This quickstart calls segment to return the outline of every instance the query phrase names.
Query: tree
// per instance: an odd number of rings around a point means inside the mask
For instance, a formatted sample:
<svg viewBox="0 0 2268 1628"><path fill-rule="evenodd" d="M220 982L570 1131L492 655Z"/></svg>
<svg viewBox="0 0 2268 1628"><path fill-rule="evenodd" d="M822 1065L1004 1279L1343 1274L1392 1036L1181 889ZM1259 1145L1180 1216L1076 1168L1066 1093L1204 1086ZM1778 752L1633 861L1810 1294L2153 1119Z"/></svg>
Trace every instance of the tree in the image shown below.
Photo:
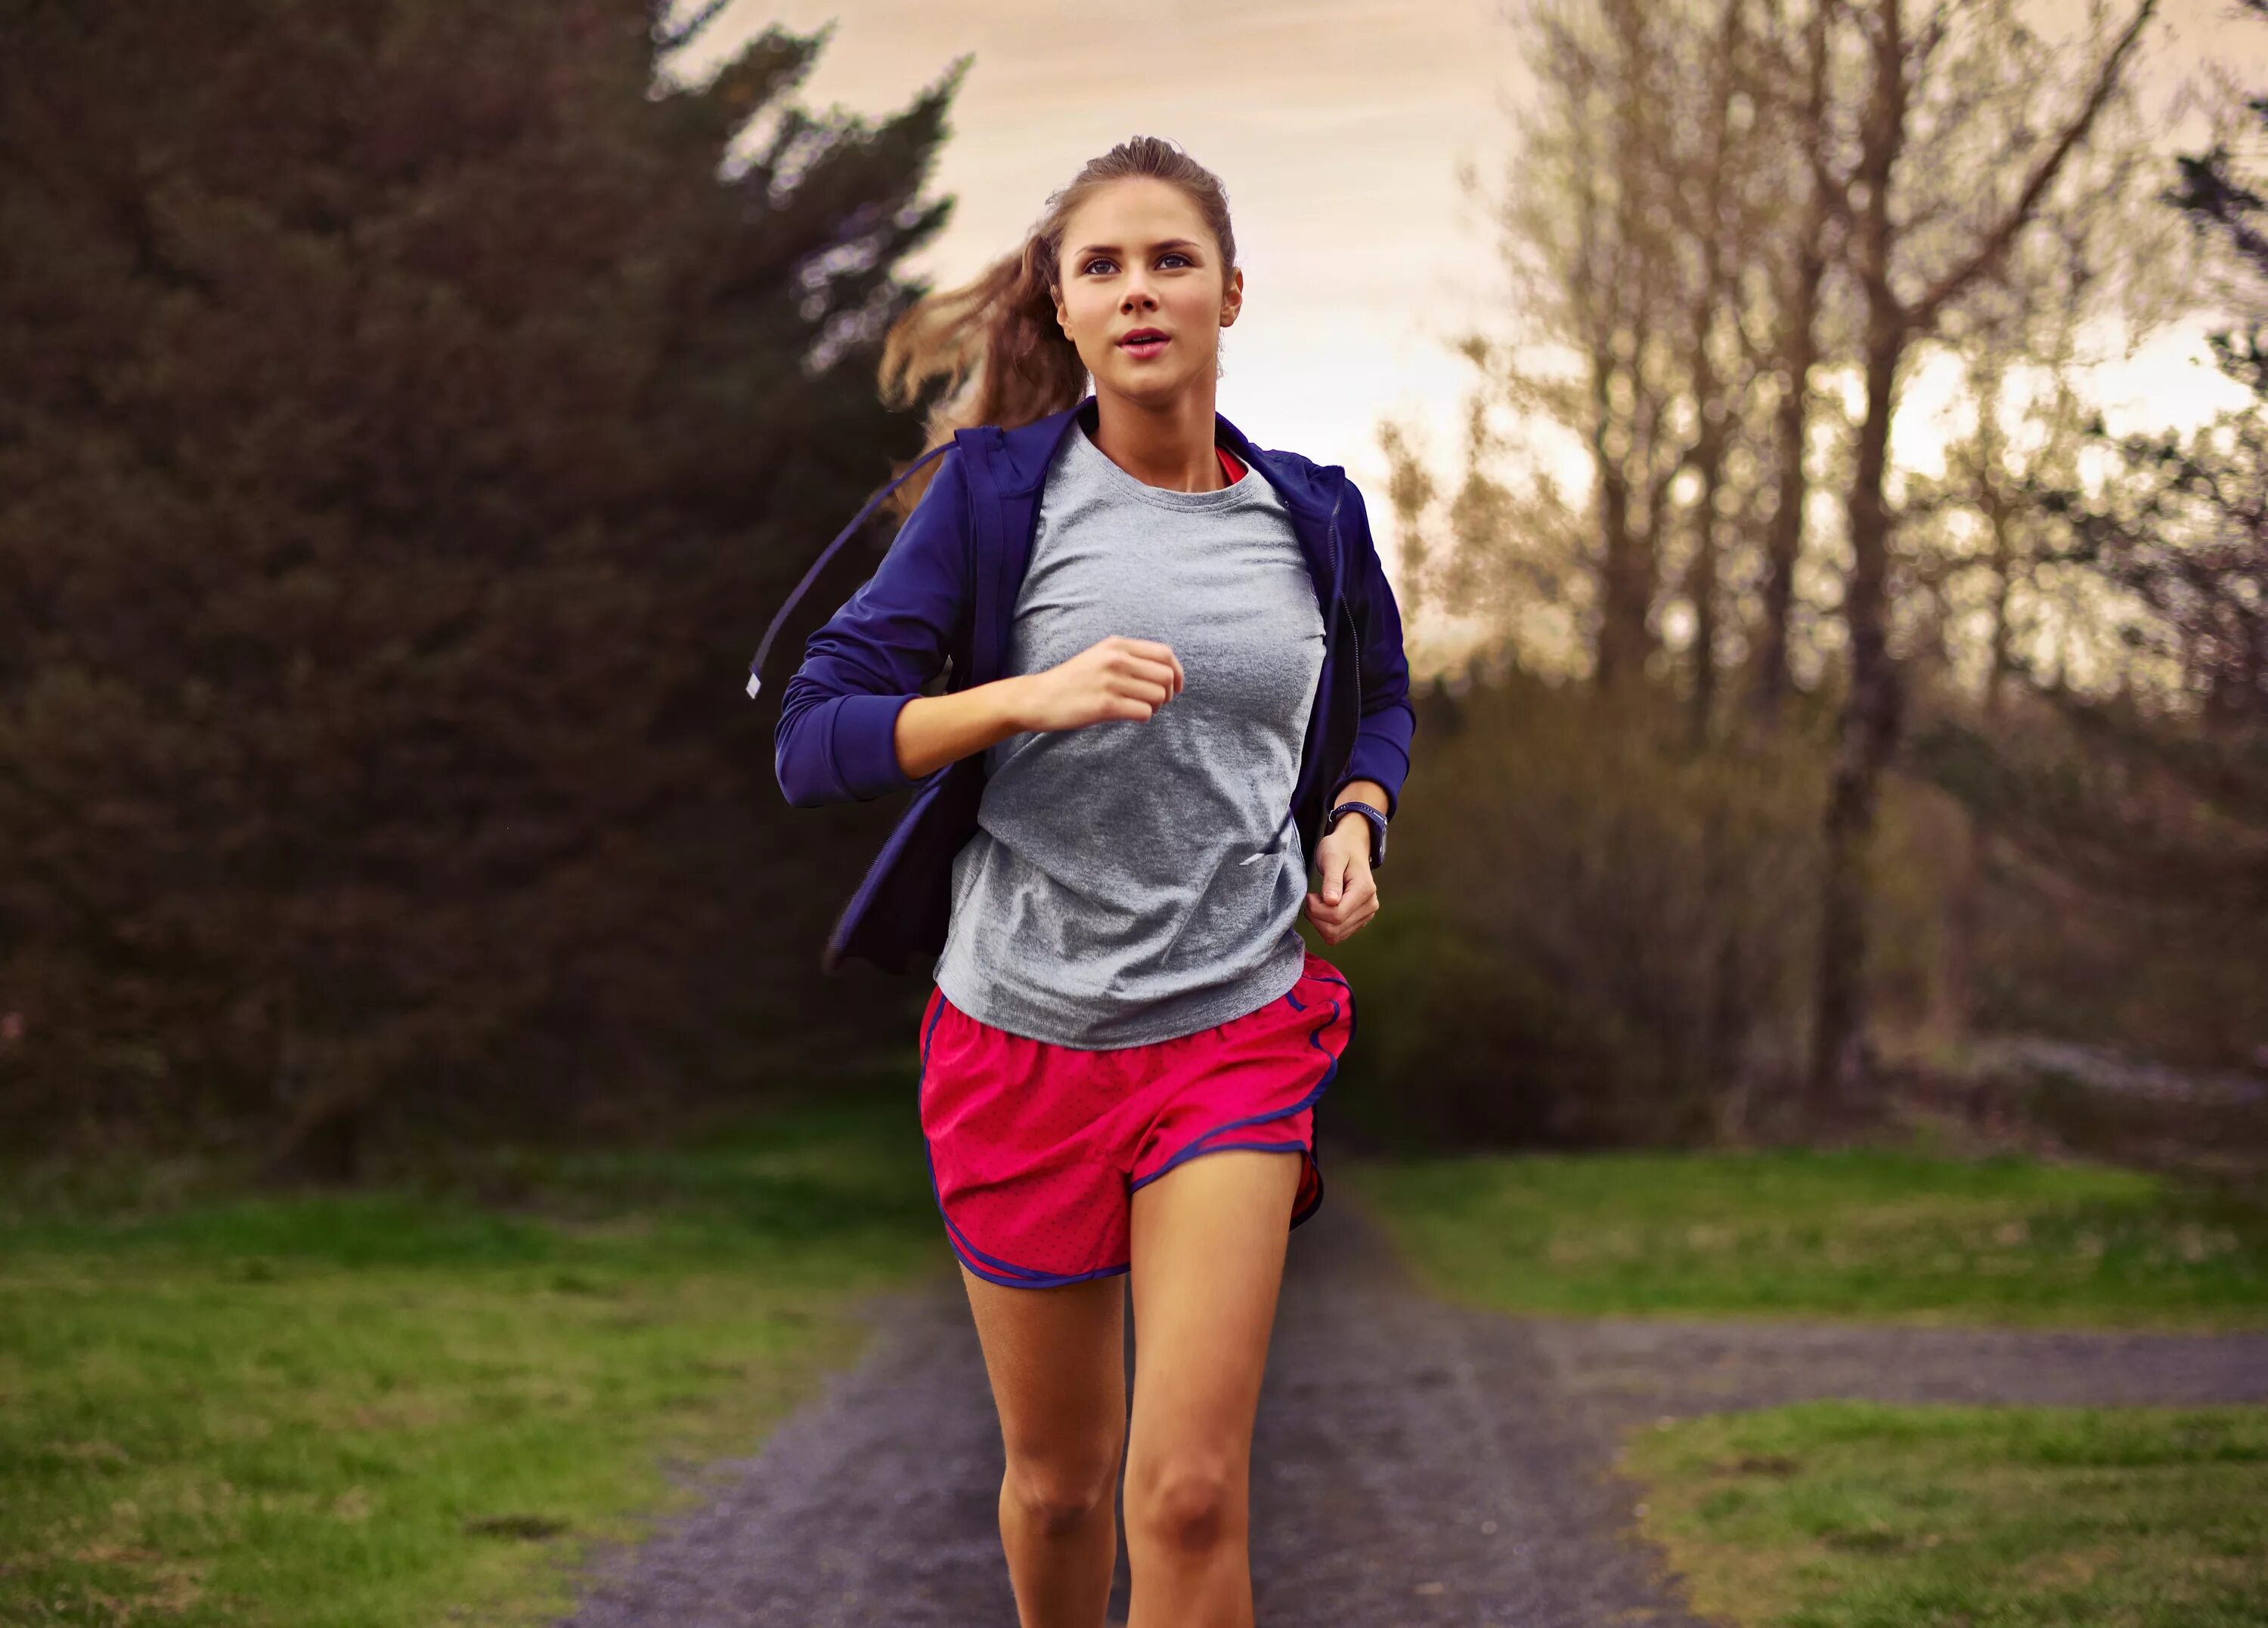
<svg viewBox="0 0 2268 1628"><path fill-rule="evenodd" d="M345 1172L372 1119L554 1122L670 1088L674 1075L744 1074L751 1022L778 1022L766 985L794 998L767 926L811 897L810 863L776 835L765 728L740 686L762 608L919 429L881 413L861 363L910 290L890 270L945 215L913 201L953 81L878 129L780 107L824 40L769 31L701 85L656 85L717 10L674 25L659 0L467 7L428 0L363 0L321 9L244 0L159 10L4 0L0 92L0 1006L24 1015L1 1109L41 1123L258 1124L287 1163ZM777 117L745 167L718 172L758 115Z"/></svg>
<svg viewBox="0 0 2268 1628"><path fill-rule="evenodd" d="M2023 775L1973 736L1948 729L1932 740L1933 762L1951 782L1980 803L2016 810L2020 826L2040 850L2097 885L2228 913L2253 924L2268 918L2268 238L2260 225L2268 201L2241 175L2226 138L2206 153L2177 159L2178 182L2163 194L2201 238L2216 239L2239 274L2237 326L2209 336L2218 367L2252 397L2190 433L2110 436L2099 414L2087 427L2093 445L2115 453L2117 475L2092 494L2060 469L2027 480L2023 493L2072 533L2060 558L2089 569L2119 595L2118 636L2145 659L2140 680L2102 693L2057 683L2047 693L2097 759L2079 774ZM2268 131L2268 95L2248 102L2250 115ZM2244 0L2250 10L2268 18L2268 0Z"/></svg>
<svg viewBox="0 0 2268 1628"><path fill-rule="evenodd" d="M1662 641L1657 620L1679 517L1671 488L1698 460L1705 497L1683 516L1707 559L1686 577L1708 616L1716 607L1716 502L1737 407L1754 367L1729 306L1739 292L1736 248L1752 213L1742 155L1750 106L1742 0L1726 0L1709 20L1688 6L1639 5L1632 0L1535 0L1521 16L1524 51L1537 88L1494 210L1513 283L1521 330L1508 340L1466 334L1457 345L1484 376L1472 404L1471 477L1459 496L1469 516L1508 517L1554 534L1580 558L1587 583L1588 659L1599 687L1612 693L1641 683ZM1565 509L1548 484L1517 506L1478 467L1501 444L1484 422L1491 407L1547 421L1580 438L1594 475L1588 517ZM1500 552L1507 540L1486 526L1458 525L1461 554ZM1522 353L1535 346L1557 354L1573 370L1555 371Z"/></svg>
<svg viewBox="0 0 2268 1628"><path fill-rule="evenodd" d="M1831 0L1811 0L1797 43L1781 4L1774 1L1768 39L1783 52L1780 71L1770 81L1783 88L1772 100L1785 123L1786 139L1804 158L1793 170L1801 179L1802 204L1778 247L1778 392L1771 446L1778 482L1768 524L1759 632L1752 670L1750 708L1756 724L1768 732L1778 728L1790 681L1791 623L1808 493L1814 374L1822 356L1821 326L1831 253L1830 234L1848 230L1847 195L1833 181L1830 119L1833 104Z"/></svg>
<svg viewBox="0 0 2268 1628"><path fill-rule="evenodd" d="M1826 178L1844 192L1853 226L1849 265L1865 310L1861 356L1865 404L1846 506L1851 557L1842 609L1851 652L1824 826L1826 857L1808 1096L1815 1110L1830 1110L1865 1077L1867 862L1883 774L1900 731L1901 688L1887 637L1892 514L1887 490L1890 430L1902 371L1917 346L1934 334L1966 294L1997 274L2011 247L2049 203L2057 180L2110 99L2157 0L2143 0L2105 52L2078 103L2041 142L2037 82L1993 73L1992 59L2007 41L2029 38L2007 4L1963 6L1940 0L1909 32L1906 0L1875 0L1848 13L1865 44L1871 71L1849 174ZM1991 166L1950 161L1983 136L2006 142ZM1998 106L2007 116L1987 123L1977 115ZM2017 178L2012 190L1994 184L2008 173Z"/></svg>
<svg viewBox="0 0 2268 1628"><path fill-rule="evenodd" d="M1535 83L1495 209L1519 315L1507 338L1461 334L1457 347L1482 374L1470 401L1466 477L1454 492L1442 575L1533 645L1568 642L1557 627L1541 638L1535 599L1547 596L1560 621L1580 619L1582 656L1602 691L1622 693L1647 676L1683 681L1692 738L1708 736L1724 671L1746 666L1756 675L1756 716L1770 728L1788 672L1814 420L1813 375L1849 349L1848 298L1837 299L1827 258L1841 194L1810 179L1832 143L1829 113L1853 76L1830 49L1829 0L1791 18L1786 0L1694 0L1645 7L1597 0L1536 0L1521 14L1523 56ZM1591 480L1580 505L1542 467L1502 473L1501 462L1543 442L1542 430L1562 431L1584 451ZM1397 429L1388 451L1397 465L1412 455ZM1761 624L1751 611L1756 583L1764 593Z"/></svg>

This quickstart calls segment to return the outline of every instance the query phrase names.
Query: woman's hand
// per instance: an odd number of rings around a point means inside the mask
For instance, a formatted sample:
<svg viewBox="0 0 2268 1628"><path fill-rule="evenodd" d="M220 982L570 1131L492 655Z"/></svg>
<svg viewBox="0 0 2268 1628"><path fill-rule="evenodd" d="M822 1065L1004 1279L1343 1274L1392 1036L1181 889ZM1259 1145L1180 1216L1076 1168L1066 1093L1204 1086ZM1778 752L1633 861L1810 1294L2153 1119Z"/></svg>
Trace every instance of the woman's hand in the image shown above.
<svg viewBox="0 0 2268 1628"><path fill-rule="evenodd" d="M1362 816L1348 812L1317 844L1316 854L1322 889L1307 893L1306 914L1327 943L1336 945L1369 921L1379 910L1378 894L1369 862L1371 825Z"/></svg>
<svg viewBox="0 0 2268 1628"><path fill-rule="evenodd" d="M1057 665L1013 680L1021 686L1019 708L1021 727L1031 731L1065 730L1113 719L1147 721L1184 686L1184 675L1177 658L1167 643L1111 634Z"/></svg>

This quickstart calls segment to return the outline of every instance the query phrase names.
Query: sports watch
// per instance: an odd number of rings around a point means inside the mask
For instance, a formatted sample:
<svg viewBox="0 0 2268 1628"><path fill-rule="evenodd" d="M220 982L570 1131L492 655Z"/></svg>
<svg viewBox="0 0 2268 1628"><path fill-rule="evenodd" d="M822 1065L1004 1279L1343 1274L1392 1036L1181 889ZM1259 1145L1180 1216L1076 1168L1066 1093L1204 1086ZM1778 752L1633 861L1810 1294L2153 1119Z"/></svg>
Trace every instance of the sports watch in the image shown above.
<svg viewBox="0 0 2268 1628"><path fill-rule="evenodd" d="M1363 816L1368 823L1371 832L1369 865L1373 871L1382 867L1385 860L1388 817L1367 803L1351 800L1336 805L1329 812L1322 825L1326 834L1335 830L1341 816L1351 811Z"/></svg>

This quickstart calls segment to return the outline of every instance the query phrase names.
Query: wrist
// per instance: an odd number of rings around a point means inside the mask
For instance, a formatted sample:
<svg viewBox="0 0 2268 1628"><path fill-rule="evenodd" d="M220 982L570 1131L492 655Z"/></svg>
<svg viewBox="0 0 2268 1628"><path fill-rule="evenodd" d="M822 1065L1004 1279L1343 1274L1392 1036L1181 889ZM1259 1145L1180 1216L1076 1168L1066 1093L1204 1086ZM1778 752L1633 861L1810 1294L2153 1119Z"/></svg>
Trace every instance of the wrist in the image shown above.
<svg viewBox="0 0 2268 1628"><path fill-rule="evenodd" d="M1385 788L1374 780L1356 776L1340 785L1326 807L1330 809L1358 802L1373 810L1382 817L1390 818L1393 810Z"/></svg>
<svg viewBox="0 0 2268 1628"><path fill-rule="evenodd" d="M1029 702L1030 674L1005 676L985 687L992 693L995 740L1004 739L1015 734L1031 731L1034 727Z"/></svg>
<svg viewBox="0 0 2268 1628"><path fill-rule="evenodd" d="M1336 836L1342 826L1351 821L1357 828L1355 835L1364 850L1372 870L1381 868L1385 860L1387 817L1384 810L1358 796L1346 796L1331 804L1326 815L1325 837Z"/></svg>

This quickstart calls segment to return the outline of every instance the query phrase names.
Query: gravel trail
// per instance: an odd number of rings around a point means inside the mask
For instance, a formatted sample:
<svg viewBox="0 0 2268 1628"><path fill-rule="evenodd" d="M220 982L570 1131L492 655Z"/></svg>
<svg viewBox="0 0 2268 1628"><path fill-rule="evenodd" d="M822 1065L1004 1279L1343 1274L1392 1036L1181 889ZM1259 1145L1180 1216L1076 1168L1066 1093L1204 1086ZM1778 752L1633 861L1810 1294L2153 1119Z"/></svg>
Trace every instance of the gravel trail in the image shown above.
<svg viewBox="0 0 2268 1628"><path fill-rule="evenodd" d="M1697 1628L1631 1522L1636 1490L1609 1468L1618 1433L1637 1421L1822 1397L2074 1403L2268 1401L2268 1333L2209 1336L1750 1322L1516 1317L1447 1306L1417 1291L1344 1188L1292 1238L1256 1430L1252 1487L1254 1587L1260 1628L1548 1628L1638 1624ZM586 1573L575 1628L1013 1628L1016 1620L995 1522L1002 1455L982 1360L957 1274L866 1302L874 1331L863 1357L750 1456L700 1472L708 1500L641 1546L603 1556ZM1127 1610L1123 1540L1113 1612Z"/></svg>

